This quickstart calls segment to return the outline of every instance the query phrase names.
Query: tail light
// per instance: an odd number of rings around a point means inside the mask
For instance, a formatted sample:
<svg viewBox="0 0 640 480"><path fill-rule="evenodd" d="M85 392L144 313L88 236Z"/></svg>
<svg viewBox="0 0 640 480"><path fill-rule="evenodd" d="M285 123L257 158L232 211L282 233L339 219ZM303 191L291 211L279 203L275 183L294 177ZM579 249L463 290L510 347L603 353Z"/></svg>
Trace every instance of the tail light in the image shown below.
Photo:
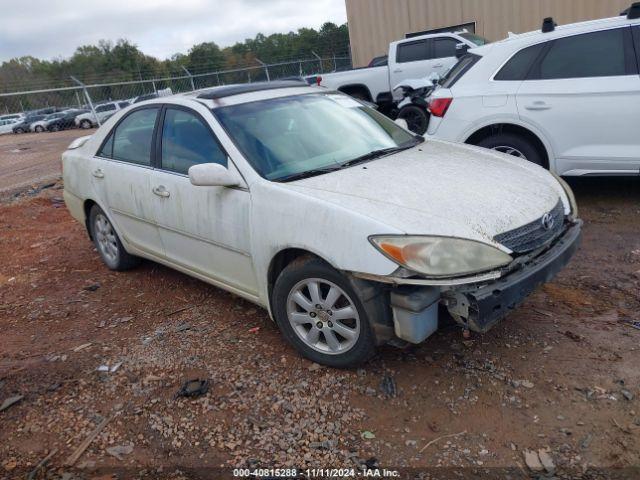
<svg viewBox="0 0 640 480"><path fill-rule="evenodd" d="M454 98L436 98L432 99L429 105L429 110L431 114L437 117L444 117L452 102Z"/></svg>
<svg viewBox="0 0 640 480"><path fill-rule="evenodd" d="M320 86L322 81L322 76L317 76L316 78L316 82L317 86Z"/></svg>

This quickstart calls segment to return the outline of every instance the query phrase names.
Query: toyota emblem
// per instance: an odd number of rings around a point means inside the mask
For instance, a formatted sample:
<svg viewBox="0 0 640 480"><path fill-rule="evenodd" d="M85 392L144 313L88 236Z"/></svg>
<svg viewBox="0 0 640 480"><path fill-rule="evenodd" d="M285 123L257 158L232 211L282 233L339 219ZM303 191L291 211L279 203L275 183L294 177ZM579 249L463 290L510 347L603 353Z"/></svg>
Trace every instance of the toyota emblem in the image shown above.
<svg viewBox="0 0 640 480"><path fill-rule="evenodd" d="M542 217L541 222L542 226L546 231L550 230L554 227L555 221L554 217L549 213L547 213Z"/></svg>

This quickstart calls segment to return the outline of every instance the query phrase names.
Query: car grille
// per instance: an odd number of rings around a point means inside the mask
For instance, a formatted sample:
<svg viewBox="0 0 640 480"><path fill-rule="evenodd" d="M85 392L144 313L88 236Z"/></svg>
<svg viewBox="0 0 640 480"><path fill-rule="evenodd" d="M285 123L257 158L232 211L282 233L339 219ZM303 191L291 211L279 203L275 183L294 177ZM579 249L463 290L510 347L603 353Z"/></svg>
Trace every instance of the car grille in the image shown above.
<svg viewBox="0 0 640 480"><path fill-rule="evenodd" d="M516 229L495 236L494 240L516 253L525 253L536 249L544 245L559 235L563 229L564 219L564 208L561 199L554 208L546 215L530 223ZM552 219L552 225L549 229L549 219Z"/></svg>

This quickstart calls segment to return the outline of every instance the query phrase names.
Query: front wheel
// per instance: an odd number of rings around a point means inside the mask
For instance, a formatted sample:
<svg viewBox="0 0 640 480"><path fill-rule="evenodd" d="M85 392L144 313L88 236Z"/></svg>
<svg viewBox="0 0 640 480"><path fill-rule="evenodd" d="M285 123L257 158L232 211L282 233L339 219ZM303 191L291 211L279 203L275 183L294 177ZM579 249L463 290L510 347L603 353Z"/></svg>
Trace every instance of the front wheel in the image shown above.
<svg viewBox="0 0 640 480"><path fill-rule="evenodd" d="M415 105L407 105L400 110L397 118L405 120L410 131L419 135L426 133L428 125L428 115L425 108L421 108Z"/></svg>
<svg viewBox="0 0 640 480"><path fill-rule="evenodd" d="M85 129L89 129L92 127L92 123L88 120L82 120L80 123L80 128Z"/></svg>
<svg viewBox="0 0 640 480"><path fill-rule="evenodd" d="M319 259L315 258L303 258L293 262L284 269L276 281L273 292L273 307L275 320L284 336L303 356L317 363L336 368L344 368L353 367L369 359L375 353L375 340L365 311L359 296L350 283L344 276Z"/></svg>
<svg viewBox="0 0 640 480"><path fill-rule="evenodd" d="M40 133L44 132L44 127L40 126L36 126L34 130L35 130L36 133Z"/></svg>
<svg viewBox="0 0 640 480"><path fill-rule="evenodd" d="M482 140L476 145L490 149L526 160L541 166L545 165L541 155L537 149L529 140L522 136L509 133L500 133L488 137Z"/></svg>
<svg viewBox="0 0 640 480"><path fill-rule="evenodd" d="M131 269L139 264L140 259L126 252L112 224L102 209L96 205L91 208L89 220L92 236L95 246L103 261L109 269L119 271Z"/></svg>
<svg viewBox="0 0 640 480"><path fill-rule="evenodd" d="M60 129L61 128L57 125L53 125L50 127L50 131L53 132L58 132Z"/></svg>

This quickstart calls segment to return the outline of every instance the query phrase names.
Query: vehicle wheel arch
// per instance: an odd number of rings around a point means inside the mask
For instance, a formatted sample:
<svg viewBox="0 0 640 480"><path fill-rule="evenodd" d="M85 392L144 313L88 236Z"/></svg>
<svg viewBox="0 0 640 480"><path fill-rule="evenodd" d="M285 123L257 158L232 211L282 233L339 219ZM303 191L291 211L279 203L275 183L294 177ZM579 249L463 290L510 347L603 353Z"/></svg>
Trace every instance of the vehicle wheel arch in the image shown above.
<svg viewBox="0 0 640 480"><path fill-rule="evenodd" d="M472 134L468 135L464 143L476 145L484 139L495 134L508 133L523 136L532 142L541 155L544 161L544 168L551 169L553 156L550 148L541 135L528 126L518 124L511 122L494 122L475 130Z"/></svg>
<svg viewBox="0 0 640 480"><path fill-rule="evenodd" d="M321 256L307 249L298 247L288 247L280 250L272 257L267 270L267 278L268 298L270 310L271 312L272 302L272 298L273 288L278 277L285 268L293 262L311 258L315 258L320 260L335 269L335 267L331 263Z"/></svg>
<svg viewBox="0 0 640 480"><path fill-rule="evenodd" d="M374 101L371 94L370 89L366 85L362 84L347 84L349 85L344 85L337 88L338 91L355 97L356 98L361 98L367 101L372 102ZM361 94L363 96L358 97L357 94Z"/></svg>
<svg viewBox="0 0 640 480"><path fill-rule="evenodd" d="M120 238L126 250L127 245L125 239L122 234L117 223L113 219L106 208L98 202L90 198L86 198L83 203L83 208L85 216L85 225L89 237L93 242L93 237L91 232L90 221L90 213L93 206L96 205L101 209L106 216Z"/></svg>

